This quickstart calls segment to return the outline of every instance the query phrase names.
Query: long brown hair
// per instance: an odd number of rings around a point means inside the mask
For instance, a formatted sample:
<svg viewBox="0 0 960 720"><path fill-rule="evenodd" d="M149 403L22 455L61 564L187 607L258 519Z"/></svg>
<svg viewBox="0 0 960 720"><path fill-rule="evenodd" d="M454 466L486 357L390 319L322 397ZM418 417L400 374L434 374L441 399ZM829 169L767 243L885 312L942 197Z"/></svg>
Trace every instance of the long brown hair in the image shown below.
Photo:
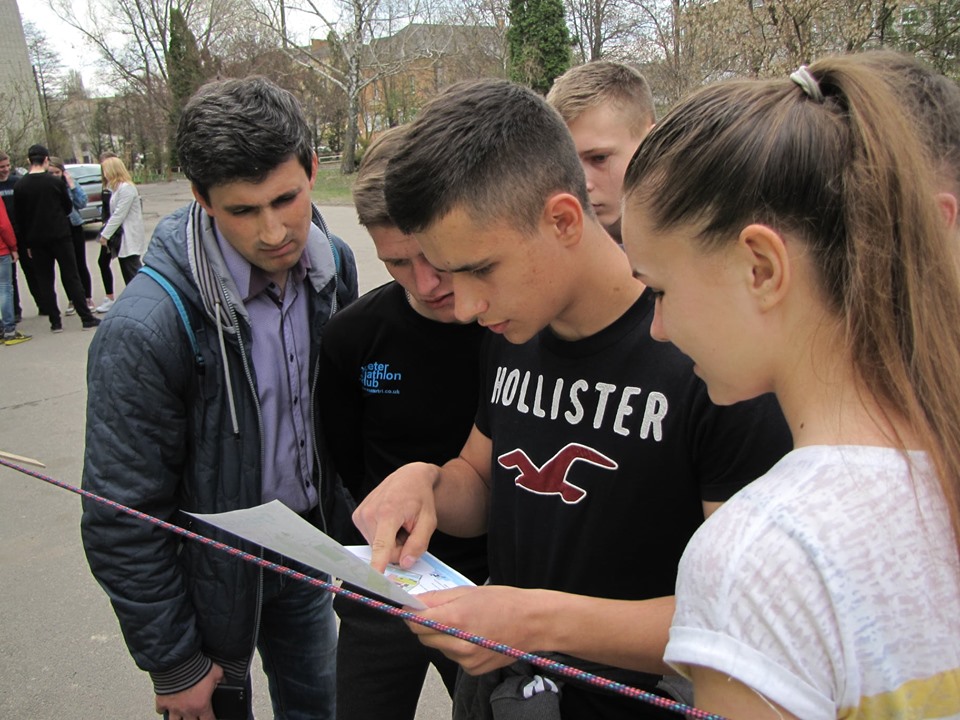
<svg viewBox="0 0 960 720"><path fill-rule="evenodd" d="M843 320L850 353L862 383L886 407L901 413L932 459L945 495L960 546L960 353L960 292L955 247L935 204L931 159L889 84L881 79L857 56L823 58L808 69L815 82L807 90L791 79L719 83L697 92L669 114L642 143L627 172L624 187L625 202L642 202L656 231L694 222L704 229L698 239L705 247L731 241L745 225L756 221L791 233L810 247L828 306Z"/></svg>

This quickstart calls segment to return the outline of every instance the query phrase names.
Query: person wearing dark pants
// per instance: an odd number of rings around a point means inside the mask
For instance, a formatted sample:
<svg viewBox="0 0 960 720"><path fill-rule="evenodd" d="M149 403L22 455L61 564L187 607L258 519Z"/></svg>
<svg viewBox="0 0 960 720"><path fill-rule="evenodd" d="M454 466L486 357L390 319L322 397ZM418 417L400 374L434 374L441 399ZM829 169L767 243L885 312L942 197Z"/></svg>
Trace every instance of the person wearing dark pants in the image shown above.
<svg viewBox="0 0 960 720"><path fill-rule="evenodd" d="M143 225L141 199L128 171L122 161L118 157L105 158L101 164L105 182L111 191L110 202L110 217L101 230L100 237L101 244L109 248L111 256L118 256L121 273L125 284L129 284L142 265L141 256L146 250L148 240L145 235ZM115 239L117 232L121 233L120 241L111 247L110 240Z"/></svg>
<svg viewBox="0 0 960 720"><path fill-rule="evenodd" d="M68 190L73 206L69 216L72 242L75 255L78 274L82 285L88 308L93 309L91 276L87 265L83 221L79 211L86 206L88 198L82 187L77 183L66 169L62 159L57 157L50 157L49 172L56 177L62 177L68 185ZM76 312L72 301L65 314L70 316Z"/></svg>
<svg viewBox="0 0 960 720"><path fill-rule="evenodd" d="M208 83L187 102L178 126L176 146L196 202L159 221L144 259L153 274L139 273L117 298L90 346L87 367L87 417L82 487L136 507L151 506L160 517L181 518L181 510L204 513L239 510L278 500L309 522L325 528L337 509L330 495L331 462L322 444L315 404L327 383L316 383L320 340L330 316L357 297L356 261L350 248L330 232L310 198L318 170L309 126L295 97L267 80L257 77ZM213 719L213 694L220 681L248 687L259 651L276 720L335 720L336 629L331 596L311 586L255 568L197 543L186 544L93 503L85 503L80 533L91 570L108 595L134 662L151 676L154 697L143 705L174 720ZM116 183L109 157L101 162L107 182L113 186L112 215L102 234L112 238L127 183ZM139 211L139 200L131 185L131 206ZM124 221L124 242L135 239Z"/></svg>
<svg viewBox="0 0 960 720"><path fill-rule="evenodd" d="M48 314L52 332L59 332L63 329L54 286L54 262L58 265L62 284L82 321L83 329L95 328L100 323L87 306L77 268L68 217L73 205L65 181L47 172L50 155L43 145L32 145L28 152L30 167L28 174L19 180L15 186L14 201L18 237L31 261L38 287L40 308Z"/></svg>
<svg viewBox="0 0 960 720"><path fill-rule="evenodd" d="M82 321L82 329L92 329L100 323L86 304L83 287L78 273L72 241L68 238L56 238L32 243L29 247L33 267L41 294L41 300L49 315L50 326L53 332L62 332L62 321L55 290L55 275L54 262L59 269L61 282L69 298Z"/></svg>
<svg viewBox="0 0 960 720"><path fill-rule="evenodd" d="M105 294L103 302L95 308L95 313L106 313L114 303L114 280L111 265L112 256L106 244L101 244L100 250L97 262L100 272ZM104 181L102 185L101 218L101 224L105 226L110 217L110 200L112 193ZM112 154L101 156L101 164L106 158L116 156Z"/></svg>
<svg viewBox="0 0 960 720"><path fill-rule="evenodd" d="M365 153L352 193L360 223L368 230L378 255L394 281L373 290L329 321L321 346L319 375L328 391L318 396L318 408L330 453L346 490L359 502L385 477L405 463L424 458L437 463L457 452L470 432L476 412L480 376L471 369L478 366L485 329L473 322L462 323L454 315L454 294L451 274L434 269L425 259L414 238L400 231L389 218L383 193L383 177L389 159L404 146L404 125L380 135ZM433 665L453 697L458 665L438 651L422 645L402 621L337 595L333 606L341 620L337 657L337 720L414 720L427 670ZM480 585L488 577L485 536L464 539L437 532L430 544L430 552ZM363 543L362 537L353 527L336 538L345 544ZM425 400L442 396L429 414L423 411Z"/></svg>

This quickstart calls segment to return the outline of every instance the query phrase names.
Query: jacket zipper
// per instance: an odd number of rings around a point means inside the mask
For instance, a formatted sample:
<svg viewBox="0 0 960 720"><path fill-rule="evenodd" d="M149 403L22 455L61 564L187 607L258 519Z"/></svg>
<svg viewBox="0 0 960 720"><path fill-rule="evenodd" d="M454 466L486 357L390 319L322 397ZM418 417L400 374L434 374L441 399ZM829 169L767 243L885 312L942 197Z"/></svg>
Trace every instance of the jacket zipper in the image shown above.
<svg viewBox="0 0 960 720"><path fill-rule="evenodd" d="M247 358L238 320L233 302L223 280L218 275L218 280L229 312L232 325L236 329L236 333L243 369L252 395L257 416L261 470L265 453L262 427L263 423L261 407ZM261 620L263 589L263 568L258 568L258 575L255 614L255 620L252 646L250 651L245 673L245 677L249 675L252 667L254 658ZM264 555L264 549L260 547L260 555Z"/></svg>

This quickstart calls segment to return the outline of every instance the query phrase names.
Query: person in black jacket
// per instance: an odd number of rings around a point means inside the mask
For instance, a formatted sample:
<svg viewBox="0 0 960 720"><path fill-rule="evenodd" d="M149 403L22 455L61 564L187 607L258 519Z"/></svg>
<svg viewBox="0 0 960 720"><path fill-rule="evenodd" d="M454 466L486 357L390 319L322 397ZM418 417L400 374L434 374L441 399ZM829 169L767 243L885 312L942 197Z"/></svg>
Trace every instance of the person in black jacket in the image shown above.
<svg viewBox="0 0 960 720"><path fill-rule="evenodd" d="M318 166L302 111L294 96L261 78L208 83L188 102L179 124L176 149L197 201L159 222L143 264L166 278L184 305L203 357L197 360L172 296L152 277L139 273L117 299L89 350L87 423L83 487L172 522L189 523L181 511L213 513L252 507L276 499L322 528L329 518L322 507L333 478L315 426L313 392L320 337L330 316L357 296L356 267L351 249L330 233L310 200ZM330 594L200 544L191 542L87 500L80 528L90 568L111 599L128 647L138 666L152 675L157 712L167 712L171 720L213 718L211 697L218 682L249 687L254 650L260 651L276 718L324 720L334 717L336 632ZM238 540L211 533L233 545ZM326 392L321 378L315 392Z"/></svg>
<svg viewBox="0 0 960 720"><path fill-rule="evenodd" d="M43 145L33 145L28 150L29 172L15 184L14 193L16 231L22 254L28 255L34 272L39 294L40 310L49 315L51 332L60 333L63 329L55 291L54 262L59 269L62 284L81 319L83 330L95 328L101 323L87 307L84 290L80 279L72 242L69 215L74 206L65 181L47 172L49 164L49 153Z"/></svg>

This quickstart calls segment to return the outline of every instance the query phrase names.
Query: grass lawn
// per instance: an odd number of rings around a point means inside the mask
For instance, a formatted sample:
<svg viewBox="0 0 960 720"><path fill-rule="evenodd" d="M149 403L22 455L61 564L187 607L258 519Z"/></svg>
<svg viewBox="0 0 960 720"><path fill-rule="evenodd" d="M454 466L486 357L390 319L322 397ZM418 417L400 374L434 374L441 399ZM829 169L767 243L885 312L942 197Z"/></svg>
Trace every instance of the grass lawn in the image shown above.
<svg viewBox="0 0 960 720"><path fill-rule="evenodd" d="M318 170L318 175L312 195L315 202L322 205L348 205L352 204L351 190L356 174L344 175L339 172L339 165L322 165Z"/></svg>

